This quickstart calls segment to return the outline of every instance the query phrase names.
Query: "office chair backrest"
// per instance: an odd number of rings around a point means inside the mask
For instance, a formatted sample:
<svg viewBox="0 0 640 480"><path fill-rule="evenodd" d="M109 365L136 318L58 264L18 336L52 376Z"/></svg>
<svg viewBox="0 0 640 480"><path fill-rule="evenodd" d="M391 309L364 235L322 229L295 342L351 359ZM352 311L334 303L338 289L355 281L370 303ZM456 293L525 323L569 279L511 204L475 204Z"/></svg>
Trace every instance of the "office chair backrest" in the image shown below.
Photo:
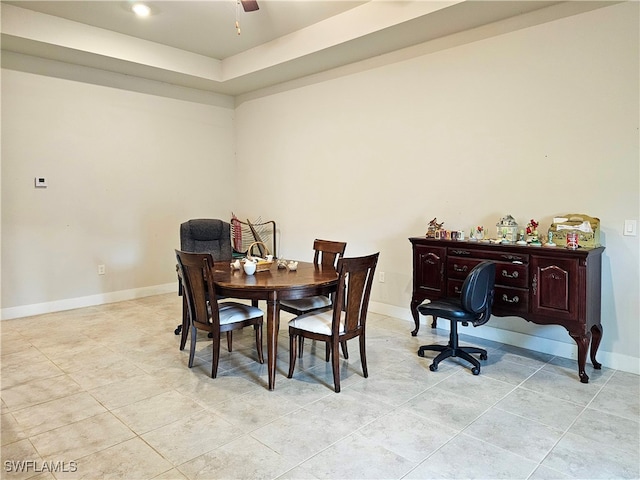
<svg viewBox="0 0 640 480"><path fill-rule="evenodd" d="M482 314L477 321L472 322L477 326L487 322L491 314L491 309L493 298L496 266L494 262L484 261L474 267L465 280L461 292L461 303L463 308L468 311L478 314Z"/></svg>
<svg viewBox="0 0 640 480"><path fill-rule="evenodd" d="M200 253L210 253L213 257L213 261L230 261L232 257L231 237L230 224L218 219L193 219L181 224L180 229L180 234L181 250L185 252Z"/></svg>
<svg viewBox="0 0 640 480"><path fill-rule="evenodd" d="M368 256L339 259L337 269L339 275L338 286L333 314L333 330L334 334L338 333L342 310L344 313L344 333L351 333L365 326L372 284L379 253Z"/></svg>
<svg viewBox="0 0 640 480"><path fill-rule="evenodd" d="M207 302L207 298L216 298L215 293L213 275L213 267L214 261L212 255L208 253L192 253L176 250L176 256L184 293L186 297L189 316L190 320L195 324L202 324L206 326L210 324L210 319L219 325L219 313L217 301Z"/></svg>

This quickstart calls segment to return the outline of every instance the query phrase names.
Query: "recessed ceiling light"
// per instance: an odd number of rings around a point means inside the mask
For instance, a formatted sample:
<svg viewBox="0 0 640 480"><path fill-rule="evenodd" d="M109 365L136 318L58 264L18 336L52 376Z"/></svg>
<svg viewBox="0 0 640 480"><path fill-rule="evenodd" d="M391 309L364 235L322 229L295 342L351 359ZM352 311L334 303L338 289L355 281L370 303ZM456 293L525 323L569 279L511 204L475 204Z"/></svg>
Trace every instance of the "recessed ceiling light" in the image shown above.
<svg viewBox="0 0 640 480"><path fill-rule="evenodd" d="M142 17L146 17L150 15L151 11L150 7L144 4L140 3L135 3L137 4L133 4L131 8L134 13L138 16Z"/></svg>

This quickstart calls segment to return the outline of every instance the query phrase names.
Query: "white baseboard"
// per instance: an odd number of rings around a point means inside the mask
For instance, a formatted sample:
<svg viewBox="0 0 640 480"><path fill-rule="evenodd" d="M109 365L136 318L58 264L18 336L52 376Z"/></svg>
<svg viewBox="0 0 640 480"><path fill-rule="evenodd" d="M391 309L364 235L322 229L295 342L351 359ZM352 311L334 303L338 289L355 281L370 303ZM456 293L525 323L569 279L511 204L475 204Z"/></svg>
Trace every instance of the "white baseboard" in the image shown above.
<svg viewBox="0 0 640 480"><path fill-rule="evenodd" d="M569 359L577 359L577 346L569 336L571 343L564 343L556 340L495 328L487 324L479 328L466 330L462 333L479 338L490 340ZM600 348L597 354L597 360L605 367L636 374L640 374L640 358L605 351ZM410 322L408 333L414 328L414 321L409 309L371 301L369 306L369 310L376 313L401 319ZM449 322L439 322L438 328L448 330ZM426 325L425 317L421 315L421 328L431 328ZM586 362L589 366L589 357Z"/></svg>
<svg viewBox="0 0 640 480"><path fill-rule="evenodd" d="M117 302L141 298L154 295L177 292L177 285L174 281L173 283L105 293L88 296L20 306L1 309L1 319L6 320L62 311Z"/></svg>

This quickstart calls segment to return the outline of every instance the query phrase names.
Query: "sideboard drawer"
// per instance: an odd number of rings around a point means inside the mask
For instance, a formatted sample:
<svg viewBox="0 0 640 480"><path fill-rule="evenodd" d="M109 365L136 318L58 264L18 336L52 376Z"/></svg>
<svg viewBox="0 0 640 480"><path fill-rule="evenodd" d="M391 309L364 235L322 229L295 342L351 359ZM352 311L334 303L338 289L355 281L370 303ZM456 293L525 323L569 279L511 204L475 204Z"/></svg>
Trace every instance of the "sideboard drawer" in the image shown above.
<svg viewBox="0 0 640 480"><path fill-rule="evenodd" d="M476 258L480 258L484 260L492 260L500 262L518 262L524 264L529 264L529 255L525 254L510 252L476 249L466 248L462 246L457 247L451 247L447 248L447 253L448 257Z"/></svg>
<svg viewBox="0 0 640 480"><path fill-rule="evenodd" d="M499 286L495 286L495 290L493 308L494 312L503 315L510 315L519 316L528 312L529 306L529 290L525 289L511 288Z"/></svg>
<svg viewBox="0 0 640 480"><path fill-rule="evenodd" d="M527 288L529 283L528 276L529 269L527 265L523 264L511 263L496 262L496 269L495 284L523 288Z"/></svg>
<svg viewBox="0 0 640 480"><path fill-rule="evenodd" d="M469 274L474 267L482 261L481 259L473 258L447 257L447 277L451 279L457 279L464 280Z"/></svg>

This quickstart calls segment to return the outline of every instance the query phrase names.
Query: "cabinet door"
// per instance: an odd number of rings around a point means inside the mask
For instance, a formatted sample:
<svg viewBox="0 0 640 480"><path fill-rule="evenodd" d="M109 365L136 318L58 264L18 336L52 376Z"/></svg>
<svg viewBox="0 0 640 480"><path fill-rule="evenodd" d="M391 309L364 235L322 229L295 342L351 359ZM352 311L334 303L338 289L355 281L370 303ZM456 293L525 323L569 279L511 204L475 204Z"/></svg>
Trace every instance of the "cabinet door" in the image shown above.
<svg viewBox="0 0 640 480"><path fill-rule="evenodd" d="M446 257L446 248L420 245L415 246L415 272L416 290L419 290L430 298L437 298L443 296L445 291L444 272Z"/></svg>
<svg viewBox="0 0 640 480"><path fill-rule="evenodd" d="M559 321L578 321L578 312L579 270L578 259L565 259L538 257L532 257L531 265L532 276L531 285L532 313L547 316Z"/></svg>

